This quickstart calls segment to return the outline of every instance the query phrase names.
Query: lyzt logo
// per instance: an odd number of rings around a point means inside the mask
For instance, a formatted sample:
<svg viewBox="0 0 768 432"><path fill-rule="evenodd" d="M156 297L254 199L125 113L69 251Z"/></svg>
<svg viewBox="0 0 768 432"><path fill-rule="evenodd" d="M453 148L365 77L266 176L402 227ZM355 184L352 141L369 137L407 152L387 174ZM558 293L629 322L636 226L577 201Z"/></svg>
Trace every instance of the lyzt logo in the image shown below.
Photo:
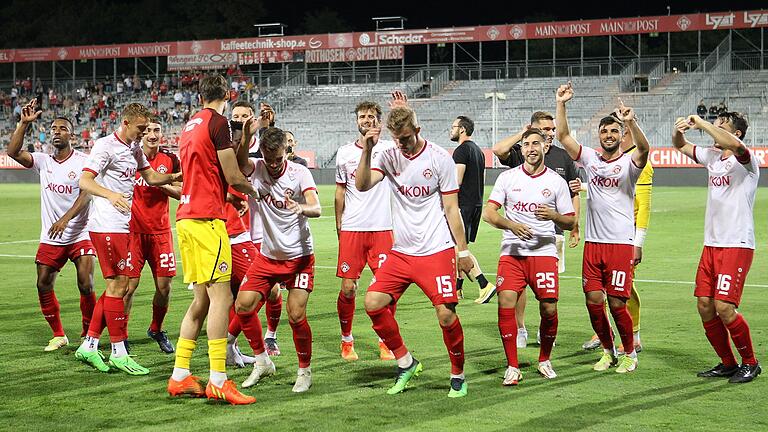
<svg viewBox="0 0 768 432"><path fill-rule="evenodd" d="M709 26L713 26L713 30L715 30L724 27L732 27L734 23L735 14L733 13L724 15L718 14L706 14L706 19L705 23Z"/></svg>
<svg viewBox="0 0 768 432"><path fill-rule="evenodd" d="M768 13L754 13L744 12L744 21L749 24L751 28L753 28L759 25L763 26L764 25L768 25Z"/></svg>

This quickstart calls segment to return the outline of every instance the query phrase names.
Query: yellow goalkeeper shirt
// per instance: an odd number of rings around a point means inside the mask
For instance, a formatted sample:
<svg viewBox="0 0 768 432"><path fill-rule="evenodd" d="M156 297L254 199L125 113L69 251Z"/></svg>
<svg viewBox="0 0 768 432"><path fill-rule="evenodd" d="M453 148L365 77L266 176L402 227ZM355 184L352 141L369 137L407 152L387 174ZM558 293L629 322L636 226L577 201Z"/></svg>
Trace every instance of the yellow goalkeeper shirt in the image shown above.
<svg viewBox="0 0 768 432"><path fill-rule="evenodd" d="M646 229L648 228L650 216L651 196L654 170L649 159L643 169L640 176L637 181L636 186L634 202L634 210L635 224L637 228ZM626 154L631 154L637 147L633 146L622 153Z"/></svg>

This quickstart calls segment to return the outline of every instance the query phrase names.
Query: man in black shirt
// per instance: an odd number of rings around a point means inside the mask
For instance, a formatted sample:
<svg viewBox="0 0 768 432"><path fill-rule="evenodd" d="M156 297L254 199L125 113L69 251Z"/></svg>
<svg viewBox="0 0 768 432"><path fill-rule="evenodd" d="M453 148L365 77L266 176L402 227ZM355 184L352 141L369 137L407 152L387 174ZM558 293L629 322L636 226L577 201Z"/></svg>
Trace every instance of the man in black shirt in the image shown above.
<svg viewBox="0 0 768 432"><path fill-rule="evenodd" d="M530 124L525 126L521 132L501 140L493 146L493 152L499 159L501 163L513 168L522 164L524 160L522 154L520 144L522 133L531 128L541 129L547 136L544 145L544 151L546 155L544 159L545 166L559 174L568 183L578 178L578 172L574 163L565 150L553 144L555 133L554 117L550 112L538 111L532 115ZM524 290L517 303L516 312L518 323L518 329L517 344L519 348L524 348L527 344L527 331L525 327L524 314L526 302ZM579 195L572 192L571 194L574 208L577 216L576 224L570 235L568 246L572 248L576 247L580 238L578 224L578 217L580 208ZM565 244L564 233L556 225L556 237L559 260L558 261L559 273L563 273L565 269Z"/></svg>
<svg viewBox="0 0 768 432"><path fill-rule="evenodd" d="M295 163L308 167L308 163L307 160L297 155L295 152L298 145L298 142L292 132L286 130L285 132L287 140L288 147L286 151L287 155L286 154L287 159Z"/></svg>
<svg viewBox="0 0 768 432"><path fill-rule="evenodd" d="M460 211L464 225L467 244L476 240L477 232L482 213L484 182L485 158L479 147L470 139L474 129L474 123L469 117L459 116L453 122L450 133L450 140L459 143L453 154L453 158L457 168L457 179L459 186L458 198ZM475 266L467 276L472 280L476 280L480 288L481 297L484 295L489 298L495 293L495 285L489 283L483 274L475 257L470 254ZM461 272L457 281L457 292L460 298L463 298L462 291L463 278Z"/></svg>

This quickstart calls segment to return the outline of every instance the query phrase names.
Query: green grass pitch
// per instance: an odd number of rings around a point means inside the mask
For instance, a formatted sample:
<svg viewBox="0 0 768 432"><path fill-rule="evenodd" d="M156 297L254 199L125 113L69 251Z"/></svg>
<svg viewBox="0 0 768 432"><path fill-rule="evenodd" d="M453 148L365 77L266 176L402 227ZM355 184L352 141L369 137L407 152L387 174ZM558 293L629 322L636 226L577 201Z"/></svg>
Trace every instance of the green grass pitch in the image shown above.
<svg viewBox="0 0 768 432"><path fill-rule="evenodd" d="M637 371L624 376L590 370L600 354L581 350L581 345L592 333L580 286L580 246L567 252L567 272L561 277L560 327L551 362L560 377L547 382L534 370L539 348L534 344L519 352L524 378L518 388L501 387L505 361L496 323L496 302L480 306L472 303L477 285L466 283L467 298L457 307L465 332L467 398L448 400L449 362L432 307L418 288L412 286L400 302L397 315L405 342L426 369L405 393L390 397L384 392L392 383L395 364L377 361L376 338L359 300L354 329L360 361L348 364L339 357L339 328L335 305L340 282L335 276L337 244L333 218L333 186L320 186L324 217L311 221L317 260L315 289L309 301L308 316L314 334L313 387L307 394L291 394L297 363L285 312L277 336L284 354L276 359L277 375L246 391L259 401L248 407L230 407L193 399L170 399L164 390L174 359L164 354L144 335L151 318L152 281L147 269L136 297L130 323L132 351L151 374L134 378L121 373L101 374L73 359L78 339L80 314L72 264L65 266L55 286L71 346L50 354L42 351L51 333L41 315L36 294L34 257L40 228L38 184L0 185L0 330L0 373L3 395L0 399L0 429L7 430L279 430L314 431L491 430L768 430L765 399L768 374L747 385L729 385L726 381L697 379L695 373L718 362L704 336L692 296L692 283L702 246L706 188L654 188L652 217L642 265L636 274L642 299L642 338L644 345ZM749 321L758 359L766 359L768 319L768 190L758 190L755 214L758 247L743 297L742 312ZM494 279L501 233L482 223L478 243L471 245L489 279ZM175 344L181 317L191 298L178 276L174 283L171 304L165 325ZM203 334L191 365L194 373L207 377L206 343ZM530 295L526 324L532 337L538 327L537 306ZM251 371L234 369L229 375L240 384ZM97 269L96 290L99 296L105 288ZM360 283L364 288L371 276L367 271Z"/></svg>

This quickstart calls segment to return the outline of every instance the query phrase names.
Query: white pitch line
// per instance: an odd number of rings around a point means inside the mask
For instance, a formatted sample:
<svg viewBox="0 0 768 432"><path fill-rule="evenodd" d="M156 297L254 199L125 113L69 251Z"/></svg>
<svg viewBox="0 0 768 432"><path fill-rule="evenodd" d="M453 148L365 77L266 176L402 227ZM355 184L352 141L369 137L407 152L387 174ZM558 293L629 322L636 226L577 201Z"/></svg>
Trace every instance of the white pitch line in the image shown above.
<svg viewBox="0 0 768 432"><path fill-rule="evenodd" d="M670 284L687 285L691 286L695 283L692 281L676 281L666 280L644 279L635 279L635 281L644 283L665 284ZM0 257L7 258L35 258L35 256L27 255L22 255L0 254ZM768 288L768 285L760 284L745 284L744 287ZM315 268L336 270L336 266L329 266L315 265ZM559 276L563 279L581 279L581 276ZM495 273L484 273L487 275L495 276ZM368 266L363 269L369 272ZM177 260L176 263L181 263L181 260Z"/></svg>
<svg viewBox="0 0 768 432"><path fill-rule="evenodd" d="M0 245L14 244L29 243L39 242L39 239L35 239L33 240L20 240L16 241L0 242Z"/></svg>

